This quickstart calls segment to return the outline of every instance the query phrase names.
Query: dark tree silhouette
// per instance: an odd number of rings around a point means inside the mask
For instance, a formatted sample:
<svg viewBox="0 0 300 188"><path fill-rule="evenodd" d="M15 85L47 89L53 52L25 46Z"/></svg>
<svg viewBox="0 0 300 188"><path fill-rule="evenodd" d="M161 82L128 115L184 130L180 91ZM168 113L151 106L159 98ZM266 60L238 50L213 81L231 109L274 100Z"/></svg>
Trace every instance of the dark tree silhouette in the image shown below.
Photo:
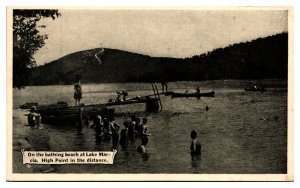
<svg viewBox="0 0 300 188"><path fill-rule="evenodd" d="M49 37L46 35L41 35L39 32L38 27L45 28L47 26L43 25L38 26L37 23L41 18L45 18L50 17L53 19L57 18L60 14L58 10L48 9L44 10L18 9L14 9L13 12L13 87L20 89L29 84L29 78L30 74L29 70L35 66L36 66L36 62L33 56L37 51L39 49L46 43L44 41Z"/></svg>

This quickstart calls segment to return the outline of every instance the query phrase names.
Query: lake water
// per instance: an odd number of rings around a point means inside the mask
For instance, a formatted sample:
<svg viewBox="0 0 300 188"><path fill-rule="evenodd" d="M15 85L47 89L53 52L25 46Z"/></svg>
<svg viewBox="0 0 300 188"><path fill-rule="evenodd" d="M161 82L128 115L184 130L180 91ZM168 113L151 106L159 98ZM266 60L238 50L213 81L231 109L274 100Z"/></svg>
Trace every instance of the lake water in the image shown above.
<svg viewBox="0 0 300 188"><path fill-rule="evenodd" d="M264 80L259 82L267 84L267 91L263 93L257 92L246 92L242 89L255 81L227 80L222 81L190 82L176 82L169 84L169 91L184 92L188 90L193 93L195 88L199 83L203 92L216 91L215 98L178 98L172 99L167 96L161 96L163 107L162 111L157 113L146 113L144 104L127 105L116 107L115 119L120 125L133 114L141 118L148 116L148 131L153 135L149 137L146 154L137 153L136 149L141 142L138 138L124 149L120 145L113 165L57 165L55 173L287 173L287 88L286 81L278 80ZM79 129L74 125L67 125L63 124L54 126L44 124L41 131L48 136L47 142L36 140L34 144L40 150L65 151L106 151L111 150L112 144L110 138L96 139L94 130L87 127ZM27 102L37 102L41 104L50 104L59 101L64 101L74 105L72 85L58 86L36 86L28 87L24 90L13 90L13 104L14 108ZM116 96L115 90L129 90L129 97L142 96L152 94L151 84L143 83L125 83L123 84L83 84L83 103L103 103ZM190 133L194 128L199 134L199 140L202 145L202 156L195 158L190 155L189 147L191 142ZM24 134L30 137L32 130L28 127L22 126L27 124L26 119L18 122L14 116L14 139ZM207 105L209 110L204 110ZM18 112L15 108L14 115Z"/></svg>

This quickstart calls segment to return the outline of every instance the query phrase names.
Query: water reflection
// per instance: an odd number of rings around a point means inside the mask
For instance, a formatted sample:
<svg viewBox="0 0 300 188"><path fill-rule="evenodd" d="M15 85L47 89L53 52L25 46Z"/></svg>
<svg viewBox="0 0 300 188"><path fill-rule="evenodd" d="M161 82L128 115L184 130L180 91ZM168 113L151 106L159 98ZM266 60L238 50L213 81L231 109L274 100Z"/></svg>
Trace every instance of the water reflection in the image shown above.
<svg viewBox="0 0 300 188"><path fill-rule="evenodd" d="M200 167L201 159L201 155L193 154L191 154L191 164L193 168L199 168Z"/></svg>
<svg viewBox="0 0 300 188"><path fill-rule="evenodd" d="M144 162L149 160L150 156L148 153L143 153L141 154L142 156L142 161Z"/></svg>
<svg viewBox="0 0 300 188"><path fill-rule="evenodd" d="M116 149L118 149L119 141L119 135L114 135L112 139L112 149L118 150Z"/></svg>
<svg viewBox="0 0 300 188"><path fill-rule="evenodd" d="M120 144L121 148L121 151L127 151L128 146L123 144Z"/></svg>
<svg viewBox="0 0 300 188"><path fill-rule="evenodd" d="M99 135L95 134L95 142L96 146L100 146L102 142L102 137Z"/></svg>
<svg viewBox="0 0 300 188"><path fill-rule="evenodd" d="M79 125L76 129L74 144L76 146L83 146L85 142L84 135L82 132L82 127L80 126Z"/></svg>

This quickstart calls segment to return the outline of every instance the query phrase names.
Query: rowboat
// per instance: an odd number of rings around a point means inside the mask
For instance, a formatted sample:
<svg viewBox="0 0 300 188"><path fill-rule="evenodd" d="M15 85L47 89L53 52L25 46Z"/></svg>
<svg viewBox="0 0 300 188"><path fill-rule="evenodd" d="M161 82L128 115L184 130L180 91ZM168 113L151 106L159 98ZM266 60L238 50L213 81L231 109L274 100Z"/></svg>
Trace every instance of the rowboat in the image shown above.
<svg viewBox="0 0 300 188"><path fill-rule="evenodd" d="M94 118L95 116L99 115L104 118L106 118L110 120L113 120L113 116L114 114L115 108L109 108L103 107L91 109L92 108L78 107L77 108L71 107L72 108L68 107L69 108L61 109L56 111L50 110L43 110L38 112L41 114L42 119L42 123L49 124L60 124L64 123L65 124L69 124L78 122L83 121L87 121Z"/></svg>
<svg viewBox="0 0 300 188"><path fill-rule="evenodd" d="M87 120L92 119L99 114L102 118L106 118L113 121L114 112L115 110L114 106L125 105L139 103L146 103L146 110L151 112L152 111L157 111L159 107L157 106L158 102L158 99L147 97L128 99L124 101L122 100L111 100L107 103L97 104L92 104L86 105L82 104L81 106L68 106L68 104L60 102L56 104L44 105L38 105L38 103L27 103L21 106L24 108L29 109L33 106L35 106L37 111L41 115L42 119L41 122L47 124L51 124L74 123Z"/></svg>
<svg viewBox="0 0 300 188"><path fill-rule="evenodd" d="M73 123L94 118L95 116L100 115L104 118L111 120L113 119L115 108L109 108L104 104L95 104L76 106L70 106L65 102L58 102L57 104L43 105L37 105L37 103L27 103L24 105L22 105L22 107L28 109L32 107L33 106L35 106L37 111L41 116L42 117L41 122L47 124L60 124Z"/></svg>
<svg viewBox="0 0 300 188"><path fill-rule="evenodd" d="M182 93L168 92L168 95L171 95L171 98L188 97L194 97L198 98L203 97L213 97L215 96L215 92L213 91L210 92L206 93Z"/></svg>
<svg viewBox="0 0 300 188"><path fill-rule="evenodd" d="M20 106L21 109L30 109L34 106L40 108L38 109L42 109L55 108L66 107L69 105L65 102L61 101L59 102L58 102L55 104L44 105L40 105L36 102L32 102L26 103Z"/></svg>

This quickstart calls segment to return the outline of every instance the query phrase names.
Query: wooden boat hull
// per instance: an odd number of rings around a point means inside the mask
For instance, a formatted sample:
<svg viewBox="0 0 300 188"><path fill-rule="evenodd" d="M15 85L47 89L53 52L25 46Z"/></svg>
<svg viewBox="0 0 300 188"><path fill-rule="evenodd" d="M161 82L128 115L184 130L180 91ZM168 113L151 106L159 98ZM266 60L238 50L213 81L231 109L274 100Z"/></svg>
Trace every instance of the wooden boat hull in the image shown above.
<svg viewBox="0 0 300 188"><path fill-rule="evenodd" d="M42 118L41 122L45 124L67 124L78 123L81 121L85 121L93 119L96 115L100 115L104 118L106 118L110 120L113 120L114 113L115 109L113 108L107 108L103 107L105 108L100 108L96 110L88 110L83 108L82 117L80 121L80 117L79 108L76 110L65 109L61 109L56 111L44 111L40 112Z"/></svg>
<svg viewBox="0 0 300 188"><path fill-rule="evenodd" d="M215 96L215 92L213 90L212 92L204 93L197 94L195 93L173 93L175 92L171 93L169 91L168 95L171 95L172 98L188 97L194 97L198 98L203 97L213 97Z"/></svg>
<svg viewBox="0 0 300 188"><path fill-rule="evenodd" d="M63 108L68 106L69 105L65 102L57 102L56 104L44 105L40 105L36 102L29 102L31 103L26 103L20 106L21 109L30 109L34 106L39 109L43 109L56 108Z"/></svg>
<svg viewBox="0 0 300 188"><path fill-rule="evenodd" d="M74 123L89 119L93 119L95 116L100 115L104 118L111 120L113 120L113 117L115 109L111 106L125 105L139 103L146 103L146 110L152 112L158 111L157 102L158 104L158 99L147 97L149 98L138 98L130 99L123 101L111 101L107 103L76 106L69 106L65 103L60 102L56 104L44 105L36 105L37 112L41 114L42 119L42 123L49 124L55 124ZM28 103L22 107L30 108L33 104L34 106L38 103ZM80 116L80 110L82 107L82 113Z"/></svg>
<svg viewBox="0 0 300 188"><path fill-rule="evenodd" d="M42 123L49 124L53 124L70 123L79 122L80 118L80 108L82 108L82 114L81 118L82 120L89 119L93 119L95 116L100 114L101 116L110 119L108 120L112 120L113 118L114 113L115 109L113 108L107 108L105 105L101 104L92 104L94 105L73 106L51 105L46 106L48 107L42 106L37 106L37 111L41 114L42 118Z"/></svg>

